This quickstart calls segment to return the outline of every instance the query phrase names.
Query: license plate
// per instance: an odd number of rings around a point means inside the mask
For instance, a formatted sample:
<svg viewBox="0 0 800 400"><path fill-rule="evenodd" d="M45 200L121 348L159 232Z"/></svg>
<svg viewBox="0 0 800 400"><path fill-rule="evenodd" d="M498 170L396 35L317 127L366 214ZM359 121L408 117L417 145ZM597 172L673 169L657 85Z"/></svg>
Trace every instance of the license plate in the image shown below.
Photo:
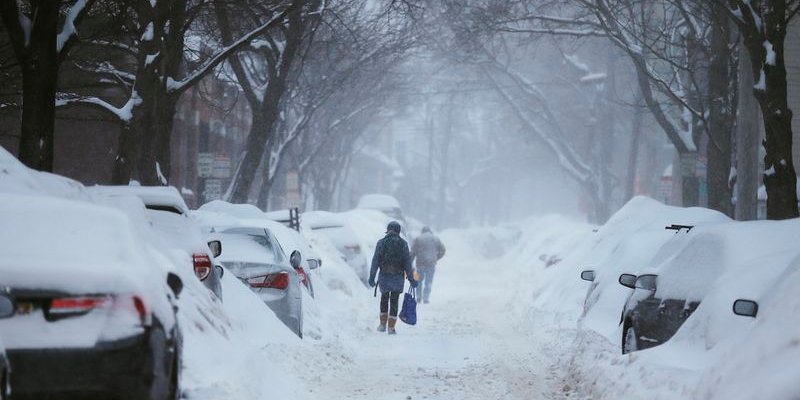
<svg viewBox="0 0 800 400"><path fill-rule="evenodd" d="M20 315L25 315L29 314L33 312L34 308L33 304L29 302L18 302L17 305L17 314Z"/></svg>

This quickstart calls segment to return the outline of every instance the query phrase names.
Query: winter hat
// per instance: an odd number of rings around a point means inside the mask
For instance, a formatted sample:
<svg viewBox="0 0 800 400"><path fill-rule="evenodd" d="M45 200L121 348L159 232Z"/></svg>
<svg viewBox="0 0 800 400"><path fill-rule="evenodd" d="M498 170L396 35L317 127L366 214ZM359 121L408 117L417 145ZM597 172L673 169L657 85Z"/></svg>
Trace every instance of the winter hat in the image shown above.
<svg viewBox="0 0 800 400"><path fill-rule="evenodd" d="M393 232L399 234L401 231L401 225L396 221L391 221L387 226L387 233Z"/></svg>
<svg viewBox="0 0 800 400"><path fill-rule="evenodd" d="M426 226L422 228L422 233L431 233L431 228L427 226Z"/></svg>

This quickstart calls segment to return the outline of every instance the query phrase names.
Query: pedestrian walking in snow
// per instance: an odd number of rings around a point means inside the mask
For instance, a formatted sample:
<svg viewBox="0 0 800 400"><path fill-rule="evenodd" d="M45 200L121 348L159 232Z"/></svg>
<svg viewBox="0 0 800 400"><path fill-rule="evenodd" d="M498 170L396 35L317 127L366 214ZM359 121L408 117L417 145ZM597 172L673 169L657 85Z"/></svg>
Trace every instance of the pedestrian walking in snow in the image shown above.
<svg viewBox="0 0 800 400"><path fill-rule="evenodd" d="M431 291L437 262L444 256L446 251L445 247L439 238L433 234L430 228L426 226L422 230L422 234L417 237L412 244L411 252L412 262L416 257L416 269L420 277L420 286L419 291L421 292L422 302L429 303L429 299Z"/></svg>
<svg viewBox="0 0 800 400"><path fill-rule="evenodd" d="M388 224L386 236L377 242L375 251L371 266L369 281L370 286L376 286L376 275L380 272L377 279L377 285L381 292L380 311L380 324L377 328L379 332L386 332L388 323L388 334L396 334L396 324L398 312L398 302L399 296L404 290L404 281L406 276L411 286L415 288L417 284L413 276L412 260L408 246L405 240L400 237L401 227L398 222L393 221Z"/></svg>

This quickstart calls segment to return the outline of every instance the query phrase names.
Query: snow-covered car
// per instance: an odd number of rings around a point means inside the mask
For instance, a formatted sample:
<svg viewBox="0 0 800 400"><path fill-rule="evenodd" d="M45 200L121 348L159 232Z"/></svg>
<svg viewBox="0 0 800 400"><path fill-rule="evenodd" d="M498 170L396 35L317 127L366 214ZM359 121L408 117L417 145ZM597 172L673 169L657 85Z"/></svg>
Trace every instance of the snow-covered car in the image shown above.
<svg viewBox="0 0 800 400"><path fill-rule="evenodd" d="M676 236L661 247L647 267L637 275L623 273L619 278L619 284L632 289L622 311L621 320L621 343L623 353L653 347L668 341L711 295L714 300L706 309L705 318L720 319L722 314L729 315L733 306L734 314L752 316L757 313L757 303L739 297L764 296L765 287L780 278L788 263L782 258L792 258L796 253L796 243L785 238L800 235L800 225L795 221L788 221L766 225L759 221L749 222L733 222L681 228L688 232ZM747 280L741 277L755 275ZM783 224L780 230L775 224Z"/></svg>
<svg viewBox="0 0 800 400"><path fill-rule="evenodd" d="M181 335L177 320L177 298L183 287L181 279L164 265L160 265L154 249L139 236L127 216L116 209L66 199L21 195L0 195L0 244L3 256L0 260L0 275L7 294L14 304L15 315L0 320L0 336L12 366L11 385L15 398L111 398L161 400L178 398L182 345Z"/></svg>
<svg viewBox="0 0 800 400"><path fill-rule="evenodd" d="M302 221L310 229L315 232L324 236L331 241L336 248L342 255L347 263L356 273L363 282L367 282L369 275L369 267L367 257L363 249L355 232L349 227L345 223L343 219L334 213L323 211L311 211L302 214Z"/></svg>
<svg viewBox="0 0 800 400"><path fill-rule="evenodd" d="M0 340L0 400L8 399L10 395L10 378L11 368L6 355L5 348ZM5 318L10 318L14 313L15 309L13 301L4 293L0 293L0 319Z"/></svg>
<svg viewBox="0 0 800 400"><path fill-rule="evenodd" d="M280 246L285 254L289 255L290 262L298 274L302 282L308 290L311 296L314 298L313 271L317 269L322 265L322 261L318 254L312 250L312 247L300 233L283 225L283 224L270 220L261 221L276 237ZM291 263L292 258L296 253L298 258L297 265Z"/></svg>
<svg viewBox="0 0 800 400"><path fill-rule="evenodd" d="M395 197L384 194L367 194L360 198L356 208L363 209L377 210L398 221L403 225L405 225L405 219L399 203Z"/></svg>
<svg viewBox="0 0 800 400"><path fill-rule="evenodd" d="M215 268L214 259L222 250L218 242L210 241L205 238L199 226L193 219L189 218L189 208L176 188L163 186L155 187L133 186L96 186L87 188L88 192L95 196L137 196L145 205L147 218L162 242L174 251L179 252L186 265L191 265L195 275L202 283L220 299L222 300L221 271Z"/></svg>
<svg viewBox="0 0 800 400"><path fill-rule="evenodd" d="M247 286L266 304L291 331L302 337L303 333L302 290L301 278L295 269L290 265L290 261L281 248L278 241L271 231L261 226L241 224L236 226L223 227L219 226L213 228L217 233L224 249L218 261Z"/></svg>

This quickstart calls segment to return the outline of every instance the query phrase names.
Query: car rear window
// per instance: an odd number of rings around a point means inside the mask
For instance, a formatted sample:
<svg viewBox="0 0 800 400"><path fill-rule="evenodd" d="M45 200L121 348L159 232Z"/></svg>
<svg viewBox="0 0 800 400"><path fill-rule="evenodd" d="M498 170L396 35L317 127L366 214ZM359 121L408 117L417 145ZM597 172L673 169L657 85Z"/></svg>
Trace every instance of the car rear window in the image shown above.
<svg viewBox="0 0 800 400"><path fill-rule="evenodd" d="M234 228L221 233L221 237L223 246L223 251L221 258L232 261L245 261L258 263L275 264L281 264L284 260L283 253L271 237L266 234L256 234L251 231L245 230L238 230Z"/></svg>

